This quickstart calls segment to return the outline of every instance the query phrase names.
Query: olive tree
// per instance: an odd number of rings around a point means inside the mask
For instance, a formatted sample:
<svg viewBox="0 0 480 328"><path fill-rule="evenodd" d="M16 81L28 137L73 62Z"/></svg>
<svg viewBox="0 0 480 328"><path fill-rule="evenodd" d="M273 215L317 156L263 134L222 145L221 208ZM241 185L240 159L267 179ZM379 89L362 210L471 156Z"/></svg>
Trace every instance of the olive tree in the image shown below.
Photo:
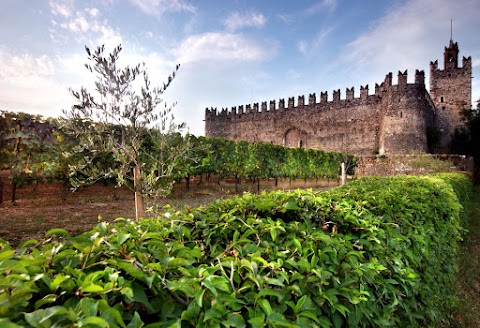
<svg viewBox="0 0 480 328"><path fill-rule="evenodd" d="M166 140L183 129L185 124L175 124L172 112L174 105L168 106L161 97L174 78L180 65L176 66L166 82L161 86L153 88L144 63L133 66L119 67L118 61L122 48L120 44L110 54L106 55L104 45L93 51L86 47L88 61L85 66L89 72L96 75L94 93L83 87L78 91L69 89L76 101L70 110L64 110L64 126L79 141L71 154L83 154L80 161L70 167L74 187L93 183L104 178L115 178L118 186L125 185L133 189L135 197L136 219L144 216L144 197L168 193L173 182L170 178L174 163L179 163L175 158L186 154L187 143L177 143L172 150Z"/></svg>

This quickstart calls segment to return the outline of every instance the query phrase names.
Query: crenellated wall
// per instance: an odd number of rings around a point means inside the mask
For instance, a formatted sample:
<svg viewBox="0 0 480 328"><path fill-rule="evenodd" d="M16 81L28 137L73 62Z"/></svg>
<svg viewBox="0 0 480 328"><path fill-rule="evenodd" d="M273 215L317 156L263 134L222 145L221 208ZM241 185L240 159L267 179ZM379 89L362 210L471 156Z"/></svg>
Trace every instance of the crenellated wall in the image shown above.
<svg viewBox="0 0 480 328"><path fill-rule="evenodd" d="M398 72L398 85L390 85L385 82L385 87L383 95L383 103L384 105L382 118L383 120L380 126L380 142L379 153L407 153L414 150L428 151L427 132L427 128L432 125L435 109L425 88L424 79L424 72L417 70L415 76L415 83L411 84L407 84L407 71L403 72ZM391 82L391 75L389 79Z"/></svg>
<svg viewBox="0 0 480 328"><path fill-rule="evenodd" d="M448 152L455 129L462 126L461 110L471 106L471 74L472 66L471 57L463 58L462 67L458 66L458 44L451 40L444 52L444 70L438 68L438 61L430 62L430 94L425 87L425 72L416 70L413 83L408 83L408 71L398 72L396 84L394 84L392 73L387 74L383 82L375 85L374 93L370 95L368 85L360 86L360 94L356 97L354 87L347 88L343 99L339 89L333 91L332 100L328 100L328 92L321 92L318 98L315 93L309 94L307 103L305 96L298 96L296 104L294 98L276 100L248 105L219 110L207 108L205 112L205 134L209 137L221 136L230 139L238 139L253 142L258 141L269 142L290 147L302 147L332 151L345 152L358 155L385 154L402 154L417 150L421 151ZM437 143L427 140L429 132L440 132L440 138Z"/></svg>
<svg viewBox="0 0 480 328"><path fill-rule="evenodd" d="M309 95L307 104L304 96L298 96L296 105L293 97L289 98L286 107L284 99L269 101L269 108L265 102L248 105L219 110L215 109L205 109L205 128L206 136L212 137L216 136L253 142L260 141L293 147L302 147L332 151L339 151L361 155L369 155L373 153L406 152L413 149L427 151L425 118L429 116L433 110L426 100L428 94L425 89L424 72L417 71L415 75L415 83L407 84L407 71L399 73L398 84L392 85L392 73L387 75L384 82L375 85L375 93L370 95L368 85L360 87L360 95L356 98L354 86L346 89L345 98L341 96L340 90L334 90L332 100L328 101L328 92L321 92L318 99L315 93ZM415 126L415 129L402 129L397 123L408 121L410 127Z"/></svg>

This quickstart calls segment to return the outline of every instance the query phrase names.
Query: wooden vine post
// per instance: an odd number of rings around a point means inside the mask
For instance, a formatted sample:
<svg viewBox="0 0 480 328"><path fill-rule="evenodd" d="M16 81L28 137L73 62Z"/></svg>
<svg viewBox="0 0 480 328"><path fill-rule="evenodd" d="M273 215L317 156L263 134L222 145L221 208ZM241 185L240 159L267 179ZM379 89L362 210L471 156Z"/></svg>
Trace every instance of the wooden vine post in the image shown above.
<svg viewBox="0 0 480 328"><path fill-rule="evenodd" d="M140 185L141 183L140 179L141 175L141 169L140 165L137 164L134 168L134 195L135 201L136 219L137 221L143 217L144 217L144 200L142 195L140 191L141 187Z"/></svg>
<svg viewBox="0 0 480 328"><path fill-rule="evenodd" d="M341 165L341 185L345 185L347 180L346 171L346 166L345 162L342 162Z"/></svg>

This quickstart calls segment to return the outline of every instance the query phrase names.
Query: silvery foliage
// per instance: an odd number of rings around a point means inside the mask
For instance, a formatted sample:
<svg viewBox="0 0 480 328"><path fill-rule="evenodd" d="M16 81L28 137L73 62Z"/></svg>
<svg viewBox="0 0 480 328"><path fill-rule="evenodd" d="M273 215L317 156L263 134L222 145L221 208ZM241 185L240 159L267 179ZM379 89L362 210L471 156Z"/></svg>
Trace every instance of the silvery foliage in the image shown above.
<svg viewBox="0 0 480 328"><path fill-rule="evenodd" d="M78 162L70 167L71 184L75 188L84 185L92 184L102 179L114 178L119 186L124 185L133 188L133 167L141 166L140 186L136 189L146 196L165 195L170 191L173 183L171 177L174 166L187 152L189 145L180 137L181 141L172 145L171 139L179 139L179 134L185 127L185 123L175 124L172 112L174 105L169 106L162 99L163 94L174 78L179 64L161 87L152 87L144 63L133 66L118 67L119 55L123 48L119 44L110 55L105 55L104 45L93 51L86 47L88 62L84 65L90 72L96 75L95 94L83 87L78 91L69 89L77 103L68 111L63 110L66 117L62 120L66 130L78 140L78 144L67 156L83 155Z"/></svg>

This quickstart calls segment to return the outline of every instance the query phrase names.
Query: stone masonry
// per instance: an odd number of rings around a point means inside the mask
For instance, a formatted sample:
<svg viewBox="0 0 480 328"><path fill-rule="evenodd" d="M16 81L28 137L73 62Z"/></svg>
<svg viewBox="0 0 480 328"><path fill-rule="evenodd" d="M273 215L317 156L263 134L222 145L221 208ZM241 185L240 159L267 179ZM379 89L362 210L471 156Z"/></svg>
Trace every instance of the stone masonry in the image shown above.
<svg viewBox="0 0 480 328"><path fill-rule="evenodd" d="M233 140L245 140L251 142L268 142L289 147L301 147L331 151L337 151L360 155L383 154L404 154L413 151L427 152L432 149L428 139L428 131L437 131L440 135L440 139L434 150L438 152L448 152L452 134L462 123L460 112L471 105L471 57L463 58L463 68L458 67L458 44L451 41L444 54L445 65L443 70L438 69L437 61L430 63L430 93L426 90L424 71L415 70L414 83L407 83L407 72L398 72L397 83L393 83L392 73L387 74L383 83L375 85L374 93L370 95L368 85L360 87L360 97L355 96L354 88L347 88L345 98L341 99L340 90L333 90L333 101L328 101L328 92L321 92L319 99L315 94L310 94L307 103L304 96L299 96L296 105L293 98L289 98L286 105L284 99L274 101L258 103L221 110L207 108L205 112L205 136L210 137L222 137Z"/></svg>
<svg viewBox="0 0 480 328"><path fill-rule="evenodd" d="M471 107L471 97L472 91L471 87L472 69L472 64L471 57L465 58L464 56L462 62L462 67L458 67L458 52L459 54L458 44L450 40L449 48L445 47L444 58L444 70L438 69L438 61L430 62L430 95L436 107L436 126L439 130L441 135L439 147L441 150L448 151L451 138L456 128L463 123L461 113L462 109Z"/></svg>

